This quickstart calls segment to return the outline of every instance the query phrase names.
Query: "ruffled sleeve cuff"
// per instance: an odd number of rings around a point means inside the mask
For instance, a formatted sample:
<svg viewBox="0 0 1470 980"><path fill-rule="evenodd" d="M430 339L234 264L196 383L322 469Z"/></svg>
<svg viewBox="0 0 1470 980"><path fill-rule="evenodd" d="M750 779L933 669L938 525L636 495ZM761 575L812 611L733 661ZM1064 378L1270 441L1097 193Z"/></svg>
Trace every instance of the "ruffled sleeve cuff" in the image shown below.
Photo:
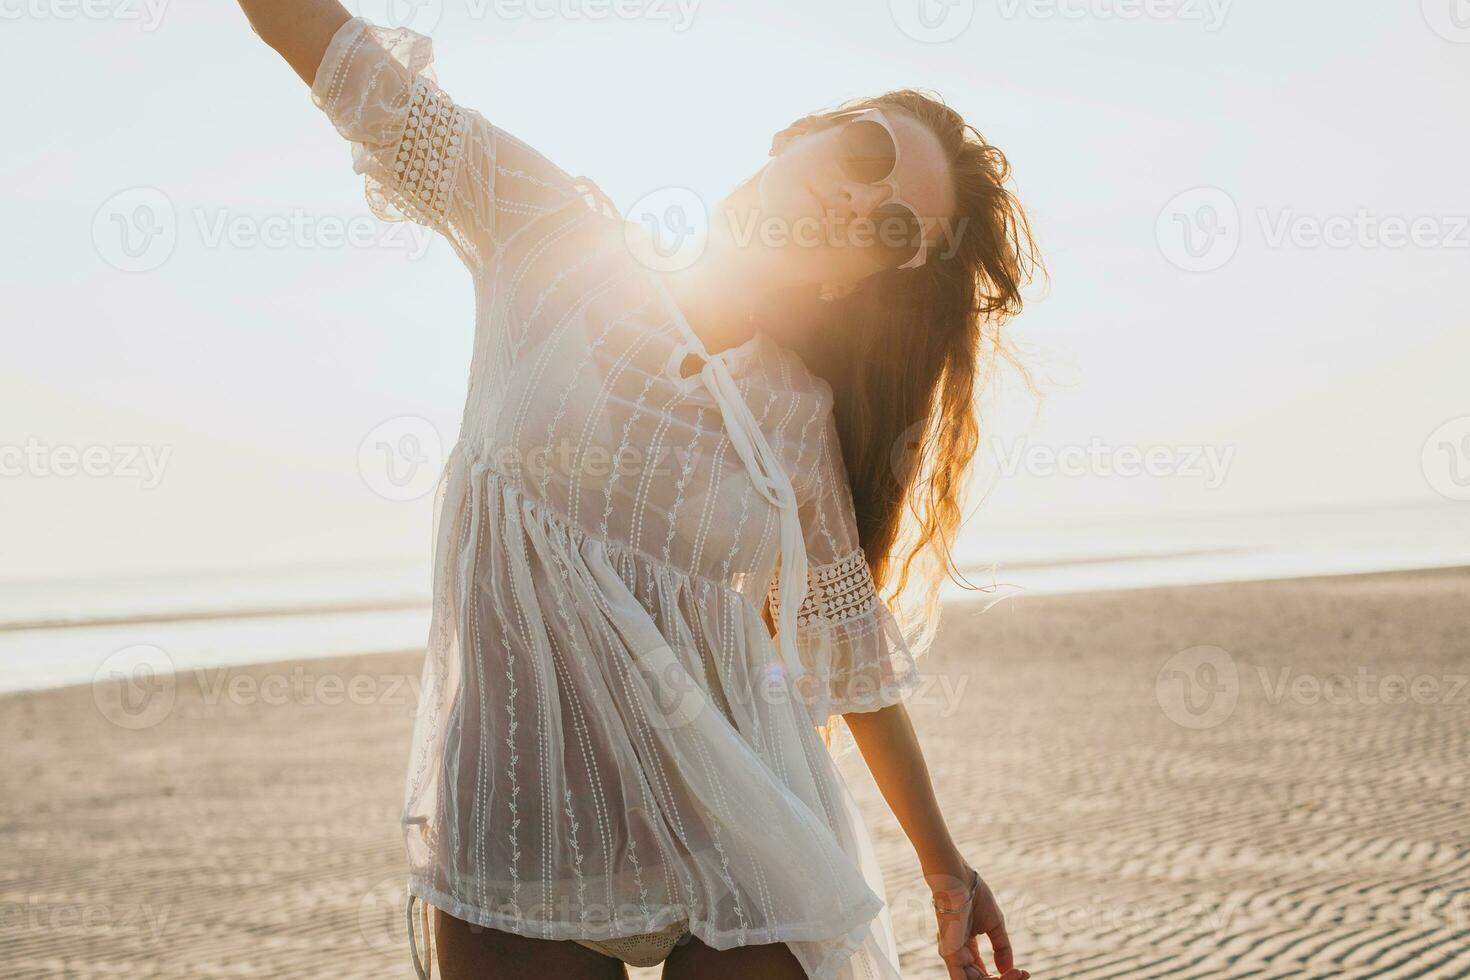
<svg viewBox="0 0 1470 980"><path fill-rule="evenodd" d="M344 23L330 41L312 85L311 98L352 146L354 171L365 176L365 196L373 214L386 221L411 220L430 227L443 228L452 203L452 193L467 137L468 115L438 87L431 66L433 61L432 40L411 30L378 28L359 16Z"/></svg>

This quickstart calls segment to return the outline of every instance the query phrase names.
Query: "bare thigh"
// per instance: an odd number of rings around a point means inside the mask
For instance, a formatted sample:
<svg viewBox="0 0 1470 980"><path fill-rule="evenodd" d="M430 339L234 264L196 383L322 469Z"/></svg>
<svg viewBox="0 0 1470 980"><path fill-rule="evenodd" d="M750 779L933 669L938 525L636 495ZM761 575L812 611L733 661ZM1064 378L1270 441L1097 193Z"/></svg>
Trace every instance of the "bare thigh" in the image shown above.
<svg viewBox="0 0 1470 980"><path fill-rule="evenodd" d="M467 923L435 908L435 951L440 977L447 980L627 980L626 968L622 962L570 941L551 941L527 937Z"/></svg>
<svg viewBox="0 0 1470 980"><path fill-rule="evenodd" d="M687 941L677 947L663 965L662 980L791 980L807 980L807 975L785 943L736 947L726 950L715 950L691 935Z"/></svg>

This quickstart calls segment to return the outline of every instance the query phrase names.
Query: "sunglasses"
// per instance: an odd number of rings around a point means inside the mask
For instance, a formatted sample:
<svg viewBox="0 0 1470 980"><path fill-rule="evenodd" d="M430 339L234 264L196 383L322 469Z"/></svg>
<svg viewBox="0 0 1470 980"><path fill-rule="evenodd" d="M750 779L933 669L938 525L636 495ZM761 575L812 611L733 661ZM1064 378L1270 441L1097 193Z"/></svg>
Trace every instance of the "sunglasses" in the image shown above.
<svg viewBox="0 0 1470 980"><path fill-rule="evenodd" d="M853 181L868 184L888 184L892 193L891 198L864 220L872 224L874 248L878 249L886 267L898 269L921 267L927 260L929 244L924 237L924 223L917 209L900 199L897 185L891 182L900 158L900 144L891 122L881 110L874 108L843 113L826 118L843 122L838 138L838 163L844 174Z"/></svg>

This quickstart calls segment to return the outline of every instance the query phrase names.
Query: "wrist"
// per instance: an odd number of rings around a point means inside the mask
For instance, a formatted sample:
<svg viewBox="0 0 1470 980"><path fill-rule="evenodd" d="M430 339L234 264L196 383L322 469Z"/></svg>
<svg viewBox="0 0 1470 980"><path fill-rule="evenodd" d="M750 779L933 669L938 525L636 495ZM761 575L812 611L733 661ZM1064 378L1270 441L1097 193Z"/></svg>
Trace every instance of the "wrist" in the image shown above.
<svg viewBox="0 0 1470 980"><path fill-rule="evenodd" d="M971 878L971 868L969 864L956 848L950 847L933 854L921 856L920 861L921 872L932 891L952 891L957 888L963 890L968 888Z"/></svg>

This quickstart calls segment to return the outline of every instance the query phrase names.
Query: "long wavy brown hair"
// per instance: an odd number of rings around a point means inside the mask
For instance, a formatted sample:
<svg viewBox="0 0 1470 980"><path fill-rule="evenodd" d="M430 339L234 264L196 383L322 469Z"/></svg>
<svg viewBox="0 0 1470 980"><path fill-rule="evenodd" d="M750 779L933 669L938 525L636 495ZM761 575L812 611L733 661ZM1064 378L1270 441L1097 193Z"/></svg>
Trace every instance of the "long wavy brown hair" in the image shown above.
<svg viewBox="0 0 1470 980"><path fill-rule="evenodd" d="M933 249L919 268L881 273L864 280L845 298L804 304L816 320L792 345L810 370L830 383L834 396L834 413L852 493L860 540L878 589L919 651L929 646L938 624L938 592L954 565L950 549L961 524L966 482L982 434L979 398L1000 366L1010 365L1031 383L1002 329L1023 308L1021 290L1042 267L1026 213L1011 188L1011 166L1003 153L936 96L915 90L896 90L801 118L791 128L798 131L824 129L836 114L870 108L904 112L928 126L943 146L952 175L956 202L951 238ZM901 602L916 563L922 601L915 607ZM965 588L985 592L961 577L956 580Z"/></svg>

